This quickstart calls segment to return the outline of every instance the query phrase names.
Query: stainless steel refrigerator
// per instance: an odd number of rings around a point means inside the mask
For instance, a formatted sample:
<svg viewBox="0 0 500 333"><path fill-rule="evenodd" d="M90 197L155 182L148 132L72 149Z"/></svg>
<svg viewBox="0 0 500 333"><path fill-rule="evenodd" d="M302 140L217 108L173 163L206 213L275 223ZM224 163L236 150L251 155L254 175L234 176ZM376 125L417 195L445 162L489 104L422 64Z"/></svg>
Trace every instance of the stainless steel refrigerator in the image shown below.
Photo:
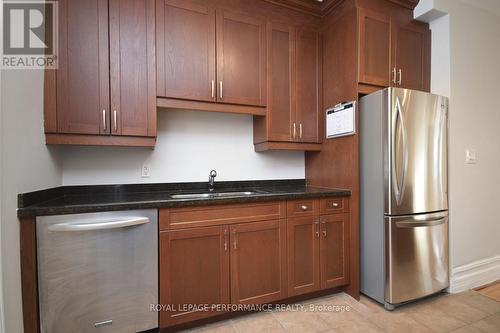
<svg viewBox="0 0 500 333"><path fill-rule="evenodd" d="M396 306L440 291L448 287L449 282L448 229L447 159L448 99L444 97L424 92L398 88L387 88L360 98L360 161L361 166L360 191L361 292L385 305L388 310Z"/></svg>

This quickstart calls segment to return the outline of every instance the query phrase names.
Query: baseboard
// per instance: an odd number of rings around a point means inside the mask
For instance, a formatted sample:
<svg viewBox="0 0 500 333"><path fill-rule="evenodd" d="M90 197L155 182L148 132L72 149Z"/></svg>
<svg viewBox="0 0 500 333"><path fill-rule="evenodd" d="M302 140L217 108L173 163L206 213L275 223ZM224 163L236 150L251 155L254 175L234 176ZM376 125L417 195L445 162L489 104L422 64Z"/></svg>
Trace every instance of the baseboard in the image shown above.
<svg viewBox="0 0 500 333"><path fill-rule="evenodd" d="M452 293L456 293L482 286L500 279L500 255L494 257L482 259L453 269L452 272L449 291Z"/></svg>

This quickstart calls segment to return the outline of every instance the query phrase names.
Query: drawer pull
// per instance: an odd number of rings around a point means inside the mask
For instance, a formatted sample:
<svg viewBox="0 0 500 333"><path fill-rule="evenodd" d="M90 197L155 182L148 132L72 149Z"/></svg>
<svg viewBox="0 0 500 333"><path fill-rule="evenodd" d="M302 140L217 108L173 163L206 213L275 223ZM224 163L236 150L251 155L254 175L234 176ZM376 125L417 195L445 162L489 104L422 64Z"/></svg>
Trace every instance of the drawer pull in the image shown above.
<svg viewBox="0 0 500 333"><path fill-rule="evenodd" d="M302 211L307 211L308 209L309 208L305 205L302 205L301 207Z"/></svg>
<svg viewBox="0 0 500 333"><path fill-rule="evenodd" d="M337 202L333 202L332 205L332 207L337 208L339 207L339 204Z"/></svg>

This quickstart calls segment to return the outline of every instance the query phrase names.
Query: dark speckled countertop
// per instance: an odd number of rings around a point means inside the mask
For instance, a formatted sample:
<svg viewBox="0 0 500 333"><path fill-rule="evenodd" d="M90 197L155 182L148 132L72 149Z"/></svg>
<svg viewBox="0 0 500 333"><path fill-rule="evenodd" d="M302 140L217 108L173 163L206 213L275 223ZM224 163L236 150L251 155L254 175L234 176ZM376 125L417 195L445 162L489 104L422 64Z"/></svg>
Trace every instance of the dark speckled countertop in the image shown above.
<svg viewBox="0 0 500 333"><path fill-rule="evenodd" d="M337 196L350 196L350 190L306 186L304 179L297 180L244 181L216 182L214 192L251 191L256 194L227 197L215 197L188 199L175 199L170 196L174 194L209 192L207 182L193 183L136 184L114 185L65 186L21 194L18 195L18 217L71 214L91 212L121 210L155 208L196 206L220 204L230 204L262 201L328 197Z"/></svg>

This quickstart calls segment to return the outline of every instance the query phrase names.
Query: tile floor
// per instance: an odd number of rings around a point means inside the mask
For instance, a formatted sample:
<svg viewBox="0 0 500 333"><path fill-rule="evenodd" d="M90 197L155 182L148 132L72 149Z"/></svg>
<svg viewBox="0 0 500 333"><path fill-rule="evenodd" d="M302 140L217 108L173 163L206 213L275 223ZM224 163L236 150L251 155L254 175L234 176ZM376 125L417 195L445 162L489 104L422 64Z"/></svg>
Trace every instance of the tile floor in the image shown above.
<svg viewBox="0 0 500 333"><path fill-rule="evenodd" d="M486 286L475 289L477 292L483 295L493 299L500 302L500 280L496 282Z"/></svg>
<svg viewBox="0 0 500 333"><path fill-rule="evenodd" d="M484 296L474 290L458 294L443 294L398 308L392 312L385 311L382 306L363 296L359 302L344 293L301 302L307 310L282 312L275 311L250 314L240 317L196 328L185 332L208 333L272 333L276 332L309 333L322 332L326 333L355 332L369 333L374 332L401 332L406 333L441 332L472 333L491 332L500 333L500 302ZM344 311L308 311L312 305L315 309L331 309L335 306L343 306Z"/></svg>

